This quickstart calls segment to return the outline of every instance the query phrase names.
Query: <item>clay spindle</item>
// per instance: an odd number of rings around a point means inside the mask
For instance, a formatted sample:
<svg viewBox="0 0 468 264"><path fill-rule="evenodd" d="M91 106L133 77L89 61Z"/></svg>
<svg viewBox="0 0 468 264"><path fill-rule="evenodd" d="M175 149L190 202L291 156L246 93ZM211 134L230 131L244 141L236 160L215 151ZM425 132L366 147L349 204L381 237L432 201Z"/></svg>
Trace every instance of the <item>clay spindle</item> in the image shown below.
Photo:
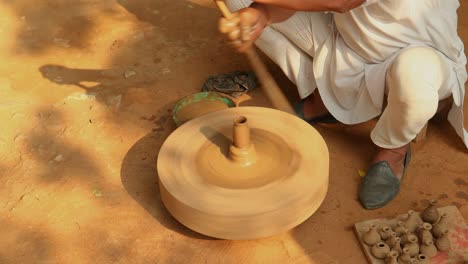
<svg viewBox="0 0 468 264"><path fill-rule="evenodd" d="M233 136L233 145L238 148L241 149L245 149L250 147L250 132L246 117L241 116L234 121L234 124L233 129L234 127Z"/></svg>
<svg viewBox="0 0 468 264"><path fill-rule="evenodd" d="M237 118L234 122L233 129L233 142L230 148L230 158L235 162L243 166L247 166L252 164L256 162L256 157L255 150L253 145L250 141L250 130L247 121L246 117L241 116Z"/></svg>
<svg viewBox="0 0 468 264"><path fill-rule="evenodd" d="M432 224L436 223L439 219L439 213L436 207L437 203L437 200L433 199L430 203L428 207L422 212L421 216L423 221Z"/></svg>
<svg viewBox="0 0 468 264"><path fill-rule="evenodd" d="M386 258L390 251L390 249L388 245L382 242L380 242L376 244L371 248L371 252L374 257L378 259L384 259Z"/></svg>
<svg viewBox="0 0 468 264"><path fill-rule="evenodd" d="M365 233L364 233L363 237L362 237L365 244L369 246L372 246L376 244L381 241L381 238L378 232L377 231L377 226L374 224L370 226L368 231Z"/></svg>
<svg viewBox="0 0 468 264"><path fill-rule="evenodd" d="M437 239L435 244L438 250L444 252L445 252L449 251L451 247L448 235L449 231L448 230L444 230L446 231L443 231L442 235Z"/></svg>

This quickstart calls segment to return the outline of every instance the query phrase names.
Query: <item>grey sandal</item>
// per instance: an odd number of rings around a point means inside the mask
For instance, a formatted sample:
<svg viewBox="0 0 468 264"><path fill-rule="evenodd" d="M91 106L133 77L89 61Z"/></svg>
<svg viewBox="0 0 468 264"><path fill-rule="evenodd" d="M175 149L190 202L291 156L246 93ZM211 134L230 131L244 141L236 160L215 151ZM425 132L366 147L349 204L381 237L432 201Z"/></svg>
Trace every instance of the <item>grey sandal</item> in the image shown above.
<svg viewBox="0 0 468 264"><path fill-rule="evenodd" d="M394 174L387 161L380 161L370 166L370 167L366 175L362 178L359 194L359 198L362 204L365 209L377 209L385 206L397 196L400 190L401 182ZM410 162L411 156L411 150L409 147L405 157L403 174L401 181L403 180Z"/></svg>

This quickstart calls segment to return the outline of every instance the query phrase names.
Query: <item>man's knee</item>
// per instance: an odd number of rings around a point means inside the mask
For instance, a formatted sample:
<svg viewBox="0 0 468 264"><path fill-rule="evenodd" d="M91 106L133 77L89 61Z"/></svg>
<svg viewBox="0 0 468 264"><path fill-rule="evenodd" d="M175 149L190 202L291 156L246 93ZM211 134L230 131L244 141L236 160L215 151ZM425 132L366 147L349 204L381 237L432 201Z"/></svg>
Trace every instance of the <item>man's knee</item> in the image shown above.
<svg viewBox="0 0 468 264"><path fill-rule="evenodd" d="M419 118L420 119L430 119L436 112L439 100L438 95L438 91L443 83L445 75L444 72L445 63L439 54L431 48L425 47L418 47L409 49L401 53L395 60L389 69L387 76L387 83L389 91L389 104L397 105L402 108L409 119Z"/></svg>
<svg viewBox="0 0 468 264"><path fill-rule="evenodd" d="M428 47L418 47L414 48L411 48L404 51L397 56L391 66L390 66L387 78L392 78L392 83L396 86L396 89L401 88L411 87L411 89L403 89L403 93L419 92L418 89L423 89L426 91L429 89L437 91L443 83L445 75L445 62L439 53L432 48Z"/></svg>

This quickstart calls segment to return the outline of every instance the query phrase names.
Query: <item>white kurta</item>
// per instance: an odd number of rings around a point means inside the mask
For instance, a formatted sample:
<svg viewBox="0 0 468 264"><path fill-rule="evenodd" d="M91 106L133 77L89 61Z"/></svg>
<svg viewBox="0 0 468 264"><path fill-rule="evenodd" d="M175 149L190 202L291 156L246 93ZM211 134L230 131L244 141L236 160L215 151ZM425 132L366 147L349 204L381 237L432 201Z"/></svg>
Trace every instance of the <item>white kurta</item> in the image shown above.
<svg viewBox="0 0 468 264"><path fill-rule="evenodd" d="M464 83L468 80L465 67L466 61L463 44L457 33L457 10L459 6L459 0L371 0L365 5L343 14L334 14L334 20L335 28L338 34L332 35L321 45L317 45L314 60L314 72L317 84L325 103L336 118L345 123L353 124L365 121L381 114L385 90L385 78L388 66L392 63L393 59L406 48L418 46L426 46L433 47L447 57L447 62L452 65L453 73L447 84L453 95L454 103L449 115L450 121L468 148L468 132L464 129L463 116Z"/></svg>
<svg viewBox="0 0 468 264"><path fill-rule="evenodd" d="M385 93L385 81L387 69L401 52L408 48L422 46L433 48L445 56L447 62L453 70L445 85L452 94L454 102L448 118L468 148L468 132L464 129L463 104L467 75L465 67L466 61L463 44L457 33L457 10L459 6L459 0L367 0L367 3L346 13L340 14L331 14L298 12L291 21L274 25L266 29L256 44L285 71L289 78L293 80L298 87L301 97L307 96L317 86L324 102L330 112L340 121L347 124L354 124L366 121L381 114ZM233 10L250 5L250 0L230 0ZM304 59L304 54L314 57L312 62Z"/></svg>

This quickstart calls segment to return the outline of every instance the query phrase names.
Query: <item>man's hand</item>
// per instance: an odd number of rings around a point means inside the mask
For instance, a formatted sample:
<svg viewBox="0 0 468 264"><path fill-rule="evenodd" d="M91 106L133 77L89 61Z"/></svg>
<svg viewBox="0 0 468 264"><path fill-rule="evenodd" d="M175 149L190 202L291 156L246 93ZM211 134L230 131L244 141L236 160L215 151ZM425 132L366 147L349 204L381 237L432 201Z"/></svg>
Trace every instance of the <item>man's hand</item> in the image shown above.
<svg viewBox="0 0 468 264"><path fill-rule="evenodd" d="M232 45L240 52L246 52L253 44L255 40L259 37L266 26L267 26L269 18L267 9L262 6L254 4L250 7L242 9L233 14L233 19L221 18L219 22L219 30L226 35L230 40Z"/></svg>
<svg viewBox="0 0 468 264"><path fill-rule="evenodd" d="M266 26L270 23L274 23L284 21L295 13L295 11L307 11L318 12L331 11L339 13L344 13L363 4L367 0L256 0L250 7L242 9L234 14L232 19L221 18L219 22L219 29L222 33L226 34L231 41L232 45L240 52L245 52L252 46L255 41L261 34Z"/></svg>

